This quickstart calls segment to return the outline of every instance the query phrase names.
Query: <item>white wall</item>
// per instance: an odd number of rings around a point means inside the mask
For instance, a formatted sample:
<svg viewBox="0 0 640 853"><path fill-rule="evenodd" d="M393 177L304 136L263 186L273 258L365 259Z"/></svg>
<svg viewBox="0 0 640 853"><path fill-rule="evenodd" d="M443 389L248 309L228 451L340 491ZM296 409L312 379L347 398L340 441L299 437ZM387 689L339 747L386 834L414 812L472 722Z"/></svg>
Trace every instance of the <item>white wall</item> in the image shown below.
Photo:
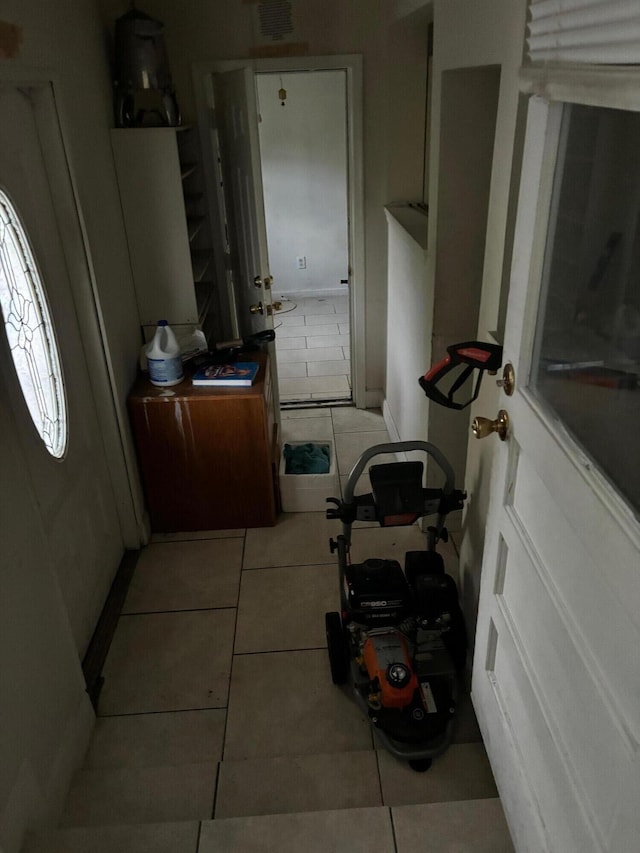
<svg viewBox="0 0 640 853"><path fill-rule="evenodd" d="M491 333L497 330L508 214L512 163L519 96L517 74L522 56L526 14L526 0L434 0L434 42L432 119L429 247L436 246L438 238L437 204L439 188L438 166L440 162L442 95L442 74L448 70L499 64L501 70L487 222L482 283L478 313L477 338L489 341L493 340ZM474 632L489 494L489 485L493 454L498 443L488 439L479 442L469 434L465 479L464 484L469 494L464 520L464 533L460 556L460 574L462 579L465 613L471 638ZM494 418L497 413L498 390L493 377L485 376L480 398L470 409L471 418L477 414ZM444 342L434 341L434 360L441 357ZM435 255L429 254L430 276L436 278Z"/></svg>
<svg viewBox="0 0 640 853"><path fill-rule="evenodd" d="M340 281L348 281L347 160L346 117L346 71L319 71L313 72L257 75L260 146L270 269L275 281L275 294L295 296L334 294L348 294L348 286ZM283 107L278 97L281 86L288 94ZM306 268L298 269L297 257L304 257Z"/></svg>
<svg viewBox="0 0 640 853"><path fill-rule="evenodd" d="M426 372L431 359L431 313L434 294L427 278L426 238L428 221L425 212L405 207L387 209L388 235L388 342L386 368L386 389L384 405L384 414L391 436L401 440L426 440L428 433L429 402L418 385L418 377ZM424 462L424 453L417 457Z"/></svg>
<svg viewBox="0 0 640 853"><path fill-rule="evenodd" d="M481 295L488 209L500 74L499 65L446 70L441 74L440 147L437 205L431 215L437 219L436 242L429 246L434 264L433 343L434 361L442 358L451 344L475 339ZM469 410L458 411L436 405L431 407L429 437L442 451L453 465L458 483L463 482L465 473Z"/></svg>

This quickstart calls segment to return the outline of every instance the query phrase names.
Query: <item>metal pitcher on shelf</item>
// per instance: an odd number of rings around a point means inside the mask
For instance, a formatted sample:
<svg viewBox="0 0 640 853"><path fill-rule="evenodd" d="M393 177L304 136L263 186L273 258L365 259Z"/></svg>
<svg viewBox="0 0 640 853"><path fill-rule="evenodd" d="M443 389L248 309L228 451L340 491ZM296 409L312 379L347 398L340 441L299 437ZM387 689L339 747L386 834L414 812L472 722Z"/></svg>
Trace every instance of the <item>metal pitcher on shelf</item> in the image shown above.
<svg viewBox="0 0 640 853"><path fill-rule="evenodd" d="M114 71L115 77L115 119L117 127L168 126L179 126L181 118L172 82L164 41L164 25L132 6L129 11L116 20L114 41L115 53Z"/></svg>

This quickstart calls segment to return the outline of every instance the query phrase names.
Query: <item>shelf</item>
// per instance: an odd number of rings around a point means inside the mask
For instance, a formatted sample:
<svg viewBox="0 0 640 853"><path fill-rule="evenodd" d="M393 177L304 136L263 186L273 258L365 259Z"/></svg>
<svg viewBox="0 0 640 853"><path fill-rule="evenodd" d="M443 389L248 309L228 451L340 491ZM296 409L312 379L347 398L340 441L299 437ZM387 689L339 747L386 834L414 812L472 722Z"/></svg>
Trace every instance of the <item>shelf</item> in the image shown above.
<svg viewBox="0 0 640 853"><path fill-rule="evenodd" d="M193 279L196 284L202 282L211 262L211 252L207 250L203 250L201 251L193 251L191 257L192 257Z"/></svg>
<svg viewBox="0 0 640 853"><path fill-rule="evenodd" d="M184 202L187 216L202 216L202 208L204 200L204 193L200 192L190 192L188 193L184 193Z"/></svg>
<svg viewBox="0 0 640 853"><path fill-rule="evenodd" d="M204 223L205 219L203 216L187 216L187 226L189 241L192 242L202 227Z"/></svg>
<svg viewBox="0 0 640 853"><path fill-rule="evenodd" d="M212 301L213 293L213 283L209 280L200 282L195 285L196 300L198 313L198 319L201 324L203 323L209 310Z"/></svg>
<svg viewBox="0 0 640 853"><path fill-rule="evenodd" d="M181 178L183 181L197 170L199 165L198 163L182 163L181 166Z"/></svg>

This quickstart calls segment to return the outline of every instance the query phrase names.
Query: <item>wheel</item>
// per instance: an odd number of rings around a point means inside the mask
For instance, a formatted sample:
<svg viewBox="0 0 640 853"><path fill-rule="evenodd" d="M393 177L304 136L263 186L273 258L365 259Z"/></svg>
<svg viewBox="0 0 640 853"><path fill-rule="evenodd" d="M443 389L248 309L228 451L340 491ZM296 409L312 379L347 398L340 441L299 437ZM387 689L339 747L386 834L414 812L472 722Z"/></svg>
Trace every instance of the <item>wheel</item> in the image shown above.
<svg viewBox="0 0 640 853"><path fill-rule="evenodd" d="M327 644L331 674L333 683L338 685L346 683L349 665L342 621L339 612L326 612L325 617Z"/></svg>
<svg viewBox="0 0 640 853"><path fill-rule="evenodd" d="M429 770L432 764L432 759L424 759L410 760L408 763L411 768L412 769L417 772L425 772Z"/></svg>

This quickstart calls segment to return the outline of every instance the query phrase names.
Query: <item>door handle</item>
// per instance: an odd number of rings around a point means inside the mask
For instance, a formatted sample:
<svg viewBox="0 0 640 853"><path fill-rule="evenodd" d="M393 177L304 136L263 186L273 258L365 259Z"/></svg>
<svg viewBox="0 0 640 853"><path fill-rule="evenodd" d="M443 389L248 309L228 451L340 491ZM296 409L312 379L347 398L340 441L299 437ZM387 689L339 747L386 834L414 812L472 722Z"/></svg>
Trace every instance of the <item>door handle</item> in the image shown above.
<svg viewBox="0 0 640 853"><path fill-rule="evenodd" d="M270 289L273 281L273 276L266 276L263 278L257 275L254 279L254 285L258 288L264 287L266 290Z"/></svg>
<svg viewBox="0 0 640 853"><path fill-rule="evenodd" d="M264 307L262 301L257 304L252 304L249 309L251 314L255 315L259 314L264 315L265 311L268 316L282 310L282 302L277 301L265 306Z"/></svg>
<svg viewBox="0 0 640 853"><path fill-rule="evenodd" d="M515 389L515 372L512 363L506 363L503 370L502 379L496 380L496 384L503 389L504 393L508 396L512 396Z"/></svg>
<svg viewBox="0 0 640 853"><path fill-rule="evenodd" d="M510 424L508 413L504 410L500 410L496 419L492 420L487 418L478 416L472 421L472 432L477 439L485 438L493 433L497 433L501 441L504 441L508 435Z"/></svg>

